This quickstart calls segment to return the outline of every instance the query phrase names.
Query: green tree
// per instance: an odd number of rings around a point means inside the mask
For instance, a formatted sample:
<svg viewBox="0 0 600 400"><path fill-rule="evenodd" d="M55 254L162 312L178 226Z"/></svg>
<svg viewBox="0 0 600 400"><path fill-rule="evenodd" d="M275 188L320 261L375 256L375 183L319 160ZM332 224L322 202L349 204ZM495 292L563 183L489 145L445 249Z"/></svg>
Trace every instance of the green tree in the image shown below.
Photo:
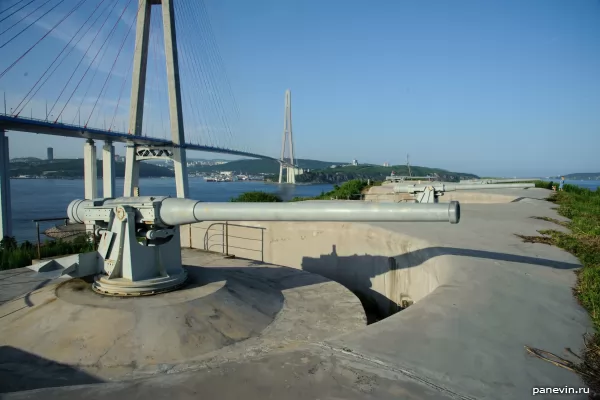
<svg viewBox="0 0 600 400"><path fill-rule="evenodd" d="M247 192L240 195L237 198L231 199L231 202L282 202L282 200L279 196L269 193L258 191L254 191L252 192Z"/></svg>

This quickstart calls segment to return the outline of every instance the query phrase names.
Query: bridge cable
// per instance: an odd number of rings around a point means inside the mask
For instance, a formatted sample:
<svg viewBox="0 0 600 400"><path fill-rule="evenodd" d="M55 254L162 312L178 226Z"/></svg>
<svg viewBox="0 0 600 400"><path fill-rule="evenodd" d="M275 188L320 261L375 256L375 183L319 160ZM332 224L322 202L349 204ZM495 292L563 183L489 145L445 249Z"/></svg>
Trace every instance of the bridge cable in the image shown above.
<svg viewBox="0 0 600 400"><path fill-rule="evenodd" d="M231 106L233 108L234 118L234 123L239 127L240 117L239 108L232 90L225 65L220 53L220 51L216 41L209 15L203 0L199 0L200 13L204 13L206 16L206 29L209 42L212 46L216 62L221 67L217 69L223 76L226 85L226 89L233 103Z"/></svg>
<svg viewBox="0 0 600 400"><path fill-rule="evenodd" d="M52 62L40 77L31 88L21 101L15 108L15 111L17 111L21 105L27 98L52 67L67 48L91 18L96 12L99 8L106 0L102 0L94 9L87 19L83 23L80 27L75 33L69 41L63 48ZM18 117L21 112L22 112L33 97L32 96L15 115ZM75 47L71 47L72 50Z"/></svg>
<svg viewBox="0 0 600 400"><path fill-rule="evenodd" d="M195 10L198 17L201 22L200 26L204 31L207 39L206 44L206 48L208 56L208 61L212 63L211 67L208 68L210 77L213 82L218 80L217 75L214 71L224 68L224 66L219 64L216 58L214 48L217 46L212 46L213 36L210 26L209 18L207 14L205 16L202 12ZM215 86L217 93L216 92L217 105L220 111L221 119L224 125L225 134L228 136L229 142L229 146L232 147L236 139L232 133L229 122L229 118L223 106L222 95L222 85L212 83L214 88Z"/></svg>
<svg viewBox="0 0 600 400"><path fill-rule="evenodd" d="M214 94L210 89L207 82L208 74L204 73L201 63L198 62L198 58L194 49L196 46L192 46L192 49L188 48L186 41L181 41L182 51L179 52L189 59L189 63L192 73L196 78L192 78L192 82L196 83L198 88L197 92L201 94L203 106L204 110L211 114L215 115L217 112L215 107ZM218 139L219 135L212 135L211 128L212 122L211 117L207 115L207 121L206 126L213 146L219 147L220 144ZM185 12L180 12L180 14L190 17L192 16L190 9L186 9ZM192 23L185 23L181 22L181 27L192 26ZM194 37L194 33L181 36L188 37ZM204 86L204 90L198 87L202 83ZM214 99L206 98L206 93L208 93L208 97L212 97ZM197 106L196 109L200 115L199 106ZM195 31L196 34L199 31Z"/></svg>
<svg viewBox="0 0 600 400"><path fill-rule="evenodd" d="M131 0L129 0L126 6L124 7L122 12L117 20L113 26L107 37L93 59L89 64L85 72L77 84L75 88L69 97L67 101L61 110L55 122L56 123L62 114L70 101L72 97L79 87L81 83L89 71L89 70L94 63L97 57L106 44L108 40L112 35L118 23L122 17L127 7ZM76 70L83 59L91 47L91 45L95 40L102 29L104 25L104 22L98 31L95 36L83 57L81 59L76 69ZM56 105L56 101L52 108L53 109ZM73 77L74 72L69 80ZM61 90L61 94L59 97L63 94Z"/></svg>
<svg viewBox="0 0 600 400"><path fill-rule="evenodd" d="M109 72L100 92L100 96L96 98L96 102L95 102L91 112L85 125L86 127L100 99L103 95L104 90L108 82L112 75L115 66L119 58L123 48L128 38L131 33L133 26L135 22L135 18L130 24L127 33L124 38ZM144 3L140 2L136 16L137 17L141 8Z"/></svg>
<svg viewBox="0 0 600 400"><path fill-rule="evenodd" d="M26 4L14 11L2 19L0 19L0 22L2 22L7 19L9 18L16 13L35 1L37 0L32 0L28 3ZM0 12L0 14L1 14L12 7L20 2L24 1L25 0L21 0L8 8ZM31 14L31 13L17 22L18 23L22 22L25 18ZM37 11L37 8L36 10L33 11Z"/></svg>
<svg viewBox="0 0 600 400"><path fill-rule="evenodd" d="M131 75L132 70L133 66L133 56L131 60L131 61L124 79L123 78L123 83L120 90L118 99L112 119L110 124L108 128L109 133L110 132L114 123L118 110L122 96L126 83L128 82Z"/></svg>
<svg viewBox="0 0 600 400"><path fill-rule="evenodd" d="M108 20L118 1L119 0L115 0L112 8L109 12L92 39L87 47L85 52L79 60L70 76L57 97L50 110L47 114L47 118L51 114L53 110L62 96L68 85L72 80L79 67L87 55L92 46L95 42L102 29ZM72 96L85 76L85 73L81 78L71 95ZM88 69L94 64L96 57L89 63ZM100 47L96 56L101 51L103 47ZM71 97L68 98L66 105L70 101ZM84 97L82 101L83 104Z"/></svg>
<svg viewBox="0 0 600 400"><path fill-rule="evenodd" d="M112 39L114 31L110 31L112 32L107 36L106 41L100 48L98 52L101 52L100 59L98 63L98 67L94 69L94 73L89 81L86 89L84 94L81 99L78 106L76 108L80 116L81 111L84 101L88 98L88 94L91 88L100 69L99 67L103 62L108 52L108 46L104 46L108 41ZM119 0L115 0L115 2L109 12L103 24L101 25L100 30L102 29L104 25L108 20L114 9L115 10ZM76 117L75 116L73 120L74 122ZM120 18L116 21L118 22ZM93 65L93 62L90 64Z"/></svg>
<svg viewBox="0 0 600 400"><path fill-rule="evenodd" d="M61 23L65 19L77 8L82 4L80 3L66 16L60 21L49 31L37 41L24 53L0 74L0 79L9 71L19 62L38 44ZM60 0L60 2L51 9L41 16L35 21L1 46L0 45L0 49L2 48L23 32L29 27L36 22L41 18L46 15L65 0Z"/></svg>
<svg viewBox="0 0 600 400"><path fill-rule="evenodd" d="M14 3L6 8L2 10L0 10L0 14L2 14L7 11L21 3L27 0L19 0Z"/></svg>
<svg viewBox="0 0 600 400"><path fill-rule="evenodd" d="M206 83L208 92L211 94L212 99L211 103L217 119L218 120L223 123L223 129L224 135L218 135L223 138L224 142L222 146L232 147L232 137L230 133L228 136L228 128L227 117L222 112L223 108L221 104L220 98L217 87L214 81L214 75L212 72L213 66L204 64L204 68L202 68L203 62L199 61L200 68L205 70ZM200 42L204 46L202 46L207 52L207 57L200 57L198 53L200 45L191 49L195 60L202 60L206 59L210 63L211 60L210 55L210 49L204 40ZM192 9L192 14L196 19L200 20L199 16L195 9ZM205 24L201 20L199 24L202 30Z"/></svg>
<svg viewBox="0 0 600 400"><path fill-rule="evenodd" d="M0 49L4 48L8 44L36 23L42 18L44 17L65 1L66 0L60 0L58 3L44 13L34 21L28 25L18 33L4 43L4 44L0 45ZM36 45L48 35L58 24L57 24L37 42L32 46L32 49ZM52 0L47 0L42 6L46 4ZM63 21L66 17L65 18L58 23ZM67 16L71 15L69 13Z"/></svg>
<svg viewBox="0 0 600 400"><path fill-rule="evenodd" d="M183 60L190 70L191 85L193 85L195 92L202 95L207 92L200 88L200 83L202 80L202 76L194 66L193 57L190 57L191 51L188 51L186 46L182 42L182 51L180 52L183 56ZM203 114L200 110L201 105L193 101L190 97L189 102L191 109L198 118L200 127L199 131L201 140L202 138L202 131L206 130L207 134L207 138L203 139L204 145L214 146L215 142L211 131L210 124L202 115ZM188 85L182 86L182 91L187 94ZM181 27L190 26L182 21ZM184 15L190 15L189 11L181 14ZM191 35L185 35L185 37L194 37ZM196 107L192 106L196 103ZM188 91L192 93L192 90Z"/></svg>
<svg viewBox="0 0 600 400"><path fill-rule="evenodd" d="M194 85L196 89L194 90L201 96L200 101L193 109L200 118L202 120L206 121L204 124L209 135L210 140L210 145L214 146L217 143L213 137L211 130L211 120L208 113L211 113L211 108L206 105L206 95L209 91L205 88L203 90L201 86L205 82L207 76L198 68L197 63L192 50L187 45L186 41L181 41L181 51L179 53L183 55L183 61L185 61L190 70L191 81ZM183 29L192 25L190 22L185 22L182 18L178 27L182 29L182 33L184 33ZM189 19L191 15L191 9L187 8L186 10L182 10L177 14L185 16ZM188 38L196 36L194 34L186 31L186 33L180 36ZM200 108L204 109L207 113L205 118L201 117L204 113L200 111ZM209 100L208 104L213 105Z"/></svg>
<svg viewBox="0 0 600 400"><path fill-rule="evenodd" d="M86 36L87 34L96 23L102 15L110 7L110 3L96 18L92 24L90 24L86 30L69 50L65 56L61 60L54 68L50 74L46 77L42 83L31 96L23 106L19 113L23 111L23 110L27 105L37 94L45 85L52 76L69 56L73 51ZM73 123L74 125L75 120L74 118ZM47 120L48 115L46 115Z"/></svg>
<svg viewBox="0 0 600 400"><path fill-rule="evenodd" d="M199 15L197 9L193 9L192 12L193 17L198 21L196 24L200 26L200 32L202 39L201 43L206 55L202 57L196 53L196 58L201 60L200 65L204 65L204 68L207 81L207 91L212 94L212 103L214 107L216 119L221 124L219 138L223 137L223 144L220 143L220 147L229 148L233 147L232 137L227 134L227 125L220 102L219 86L215 82L213 72L212 74L213 67L210 50L209 42L209 38L206 32L206 24ZM200 46L196 51L200 52Z"/></svg>

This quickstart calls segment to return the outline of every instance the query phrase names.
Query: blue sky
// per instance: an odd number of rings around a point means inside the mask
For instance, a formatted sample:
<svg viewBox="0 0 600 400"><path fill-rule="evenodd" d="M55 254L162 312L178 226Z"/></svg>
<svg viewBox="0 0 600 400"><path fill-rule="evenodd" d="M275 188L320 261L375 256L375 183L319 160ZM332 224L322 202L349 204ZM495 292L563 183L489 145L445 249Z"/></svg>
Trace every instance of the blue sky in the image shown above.
<svg viewBox="0 0 600 400"><path fill-rule="evenodd" d="M600 171L600 2L580 0L480 1L352 1L204 0L222 63L218 62L201 25L206 23L190 0L181 0L177 7L186 130L195 141L218 140L269 155L279 154L285 89L291 88L296 157L338 161L357 159L361 162L402 164L410 152L411 163L485 175L544 175ZM24 96L100 0L88 0L51 35L0 82L0 91L6 91L11 106ZM122 49L102 99L102 111L94 110L91 121L101 127L114 118L118 131L127 124L130 84L127 79L133 46L133 31ZM168 124L162 39L156 14L149 63L146 127L148 135L165 136ZM98 71L87 97L81 87L74 95L89 113L138 8L133 0L120 21L118 17L127 0L118 1L112 21L118 23L103 63L90 61L98 41L81 63ZM82 142L10 132L12 156L44 156L46 146L54 146L56 156L80 157ZM96 31L92 28L66 61L23 113L43 114L45 99L53 102ZM35 26L0 51L0 71L14 60L16 52L36 40L77 3L73 0L65 0L48 26ZM65 109L71 121L79 116L72 100ZM214 81L214 91L198 84L198 77ZM232 96L221 71L223 65L228 73ZM0 33L17 20L0 22ZM195 152L188 157L219 157ZM0 11L16 0L1 1ZM10 36L0 34L0 45Z"/></svg>

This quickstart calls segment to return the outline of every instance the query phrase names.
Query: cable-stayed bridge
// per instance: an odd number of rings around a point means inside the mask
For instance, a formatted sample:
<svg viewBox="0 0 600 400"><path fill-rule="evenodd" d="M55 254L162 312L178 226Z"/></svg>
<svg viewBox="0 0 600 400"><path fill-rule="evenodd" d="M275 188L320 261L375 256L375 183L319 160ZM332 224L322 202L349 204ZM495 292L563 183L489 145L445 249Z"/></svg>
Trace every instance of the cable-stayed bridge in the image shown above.
<svg viewBox="0 0 600 400"><path fill-rule="evenodd" d="M98 197L95 141L103 141L103 197L115 197L114 168L114 142L126 143L125 197L139 194L139 161L156 158L173 160L178 197L187 197L188 189L186 150L193 150L275 160L288 169L288 182L295 171L293 149L288 159L265 155L257 145L265 142L260 136L240 135L240 111L217 44L204 0L5 0L0 5L0 87L5 91L4 110L0 104L0 152L4 160L1 164L2 235L10 234L10 194L8 140L4 131L27 132L86 139L84 154L85 199ZM291 141L291 107L286 93L285 114L284 142L287 130Z"/></svg>

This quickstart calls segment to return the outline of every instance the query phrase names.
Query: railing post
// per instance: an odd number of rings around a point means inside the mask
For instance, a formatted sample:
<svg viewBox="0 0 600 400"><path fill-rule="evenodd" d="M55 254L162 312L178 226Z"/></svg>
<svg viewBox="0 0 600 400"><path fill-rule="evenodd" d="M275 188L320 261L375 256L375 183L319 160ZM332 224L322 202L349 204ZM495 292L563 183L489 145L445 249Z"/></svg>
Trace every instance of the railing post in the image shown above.
<svg viewBox="0 0 600 400"><path fill-rule="evenodd" d="M229 250L228 241L228 221L226 221L225 224L225 255L227 256L229 255L228 250Z"/></svg>
<svg viewBox="0 0 600 400"><path fill-rule="evenodd" d="M264 263L264 229L261 229L261 262Z"/></svg>
<svg viewBox="0 0 600 400"><path fill-rule="evenodd" d="M192 243L192 224L189 224L189 248L191 249L193 248Z"/></svg>
<svg viewBox="0 0 600 400"><path fill-rule="evenodd" d="M36 222L37 238L37 244L38 260L41 260L41 252L40 235L40 231L39 222Z"/></svg>
<svg viewBox="0 0 600 400"><path fill-rule="evenodd" d="M223 225L222 230L222 253L225 253L225 225Z"/></svg>
<svg viewBox="0 0 600 400"><path fill-rule="evenodd" d="M96 252L98 250L98 246L96 234L96 224L94 224L93 227L92 235L93 241L93 248Z"/></svg>

